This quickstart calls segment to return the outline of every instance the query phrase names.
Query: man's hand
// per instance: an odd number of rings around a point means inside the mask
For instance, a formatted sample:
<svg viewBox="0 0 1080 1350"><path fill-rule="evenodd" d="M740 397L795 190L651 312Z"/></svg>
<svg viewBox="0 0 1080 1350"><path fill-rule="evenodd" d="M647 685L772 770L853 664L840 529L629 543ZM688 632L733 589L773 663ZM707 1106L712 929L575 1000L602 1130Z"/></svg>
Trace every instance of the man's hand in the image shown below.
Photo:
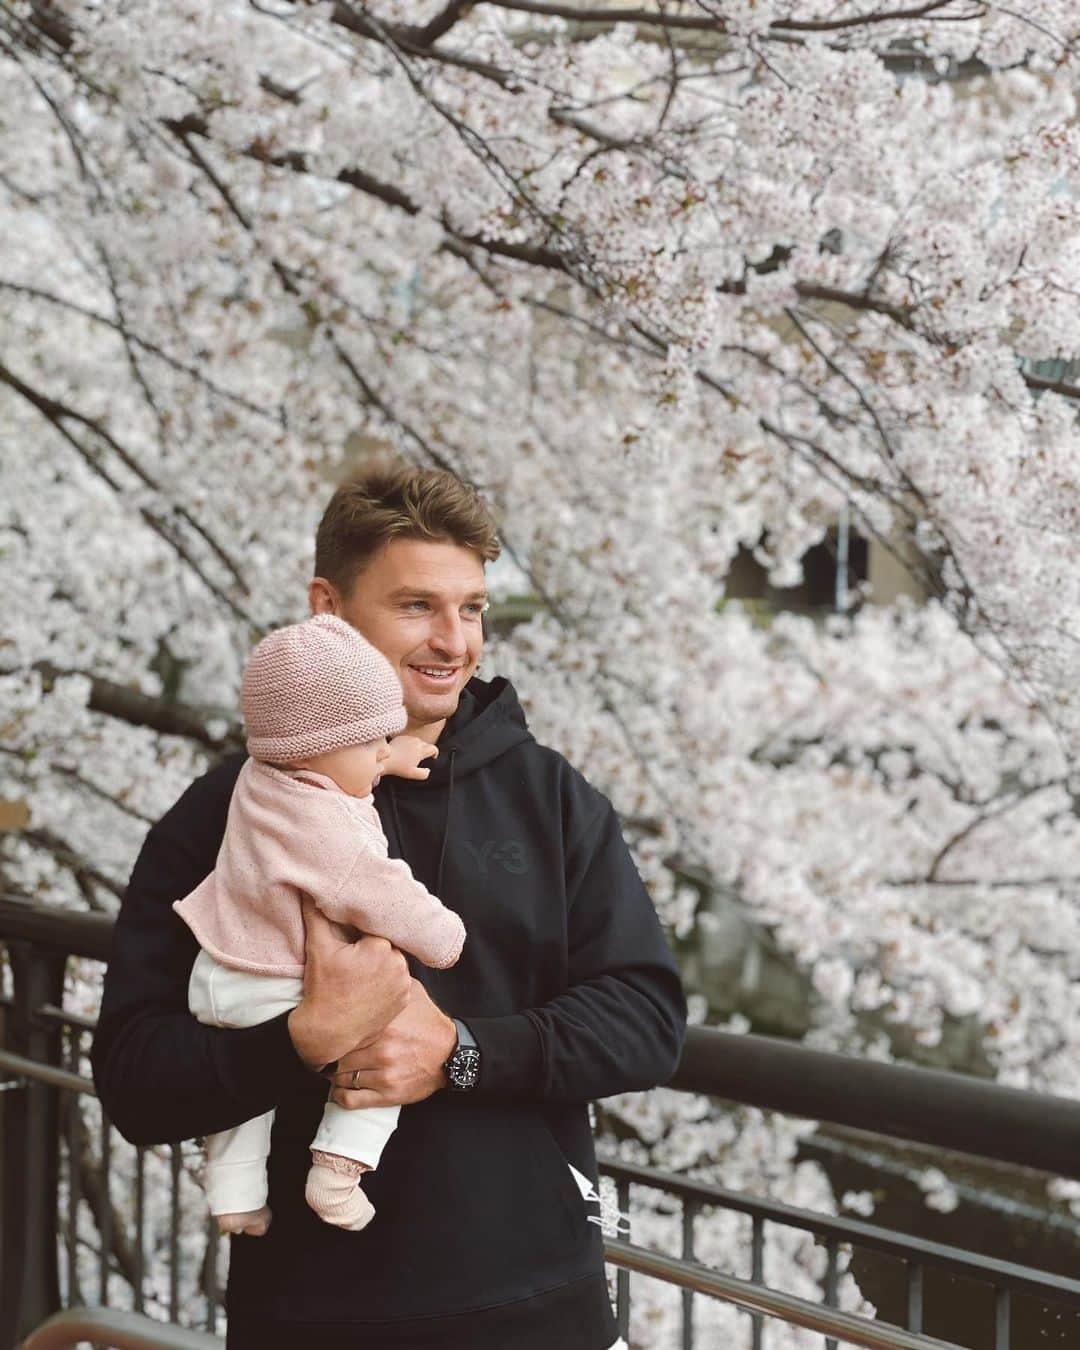
<svg viewBox="0 0 1080 1350"><path fill-rule="evenodd" d="M303 899L306 950L302 1000L289 1015L288 1027L296 1052L310 1068L317 1069L378 1036L408 1005L411 981L405 956L384 939L368 935L353 943L342 942L329 921L306 895Z"/></svg>
<svg viewBox="0 0 1080 1350"><path fill-rule="evenodd" d="M397 735L389 741L390 756L382 763L382 773L415 780L424 780L429 777L430 768L421 767L421 761L438 755L438 746L412 735Z"/></svg>
<svg viewBox="0 0 1080 1350"><path fill-rule="evenodd" d="M447 1084L443 1066L457 1044L456 1029L452 1021L431 1000L421 984L413 979L406 1008L381 1033L344 1056L331 1076L332 1084L331 1099L345 1108L403 1105L423 1100Z"/></svg>

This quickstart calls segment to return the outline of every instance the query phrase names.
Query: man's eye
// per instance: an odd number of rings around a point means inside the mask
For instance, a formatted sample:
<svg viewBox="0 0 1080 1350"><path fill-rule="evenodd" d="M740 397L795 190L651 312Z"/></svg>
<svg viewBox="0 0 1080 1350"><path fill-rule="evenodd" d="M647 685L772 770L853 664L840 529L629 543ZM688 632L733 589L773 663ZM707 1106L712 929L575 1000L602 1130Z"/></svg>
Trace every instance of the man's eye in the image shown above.
<svg viewBox="0 0 1080 1350"><path fill-rule="evenodd" d="M488 607L487 602L470 604L463 607L463 612L470 617L478 618L485 612Z"/></svg>
<svg viewBox="0 0 1080 1350"><path fill-rule="evenodd" d="M421 611L426 610L428 606L426 601L418 600L407 602L402 606L405 610Z"/></svg>

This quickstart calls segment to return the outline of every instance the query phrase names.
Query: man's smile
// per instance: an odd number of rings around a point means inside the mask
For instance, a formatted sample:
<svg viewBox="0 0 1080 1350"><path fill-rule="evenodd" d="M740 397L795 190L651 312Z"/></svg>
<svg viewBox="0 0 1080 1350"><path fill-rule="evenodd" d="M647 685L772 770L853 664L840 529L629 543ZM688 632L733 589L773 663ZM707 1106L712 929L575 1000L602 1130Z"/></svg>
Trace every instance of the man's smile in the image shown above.
<svg viewBox="0 0 1080 1350"><path fill-rule="evenodd" d="M440 684L444 684L452 682L462 667L447 667L420 665L410 665L409 669L415 672L425 679Z"/></svg>

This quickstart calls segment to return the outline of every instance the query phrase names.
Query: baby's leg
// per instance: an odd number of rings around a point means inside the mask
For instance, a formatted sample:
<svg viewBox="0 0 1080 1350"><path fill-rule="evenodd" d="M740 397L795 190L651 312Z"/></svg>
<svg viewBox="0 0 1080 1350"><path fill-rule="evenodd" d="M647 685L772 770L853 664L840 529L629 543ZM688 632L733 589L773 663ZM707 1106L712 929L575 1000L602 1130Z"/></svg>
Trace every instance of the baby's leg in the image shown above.
<svg viewBox="0 0 1080 1350"><path fill-rule="evenodd" d="M270 1211L267 1205L266 1161L268 1157L273 1111L238 1126L207 1138L206 1190L211 1211L222 1231L262 1236L270 1224ZM296 978L259 975L226 967L201 950L195 959L189 983L189 1009L203 1024L225 1027L255 1026L296 1006L302 994L302 981Z"/></svg>
<svg viewBox="0 0 1080 1350"><path fill-rule="evenodd" d="M308 1203L316 1214L326 1222L354 1231L364 1228L374 1215L374 1209L358 1183L362 1173L378 1165L385 1145L396 1126L400 1107L378 1107L350 1110L328 1101L312 1149L312 1161L305 1192Z"/></svg>
<svg viewBox="0 0 1080 1350"><path fill-rule="evenodd" d="M216 1218L220 1232L261 1236L267 1231L271 1216L267 1203L267 1164L274 1113L270 1111L229 1130L208 1136L206 1140L207 1160L205 1186L211 1214Z"/></svg>

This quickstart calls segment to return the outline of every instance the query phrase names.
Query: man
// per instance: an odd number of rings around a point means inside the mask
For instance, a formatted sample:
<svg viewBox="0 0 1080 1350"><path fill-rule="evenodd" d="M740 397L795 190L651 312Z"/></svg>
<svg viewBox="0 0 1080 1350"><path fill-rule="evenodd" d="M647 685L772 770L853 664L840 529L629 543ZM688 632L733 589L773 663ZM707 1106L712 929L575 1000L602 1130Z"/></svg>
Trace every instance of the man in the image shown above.
<svg viewBox="0 0 1080 1350"><path fill-rule="evenodd" d="M595 1098L665 1082L675 1068L686 1022L679 977L610 805L560 755L534 742L510 684L474 678L483 643L484 564L498 555L494 523L477 494L447 472L375 467L337 489L318 529L311 609L344 617L388 657L401 679L410 732L439 747L427 781L385 778L374 798L392 849L466 923L465 953L450 971L407 970L403 956L378 938L342 945L314 906L306 906L307 958L303 999L293 1011L254 1028L224 1029L200 1025L187 1013L187 982L197 949L189 929L169 908L213 869L241 756L227 760L197 781L149 834L119 916L93 1057L95 1078L105 1109L128 1140L152 1144L209 1134L276 1107L270 1166L271 1227L267 1235L233 1240L228 1294L229 1346L345 1350L605 1350L616 1342L595 1215L570 1170L597 1179L586 1103ZM377 1218L359 1234L321 1224L303 1201L309 1148L327 1091L343 1106L407 1105L378 1169L363 1180Z"/></svg>

